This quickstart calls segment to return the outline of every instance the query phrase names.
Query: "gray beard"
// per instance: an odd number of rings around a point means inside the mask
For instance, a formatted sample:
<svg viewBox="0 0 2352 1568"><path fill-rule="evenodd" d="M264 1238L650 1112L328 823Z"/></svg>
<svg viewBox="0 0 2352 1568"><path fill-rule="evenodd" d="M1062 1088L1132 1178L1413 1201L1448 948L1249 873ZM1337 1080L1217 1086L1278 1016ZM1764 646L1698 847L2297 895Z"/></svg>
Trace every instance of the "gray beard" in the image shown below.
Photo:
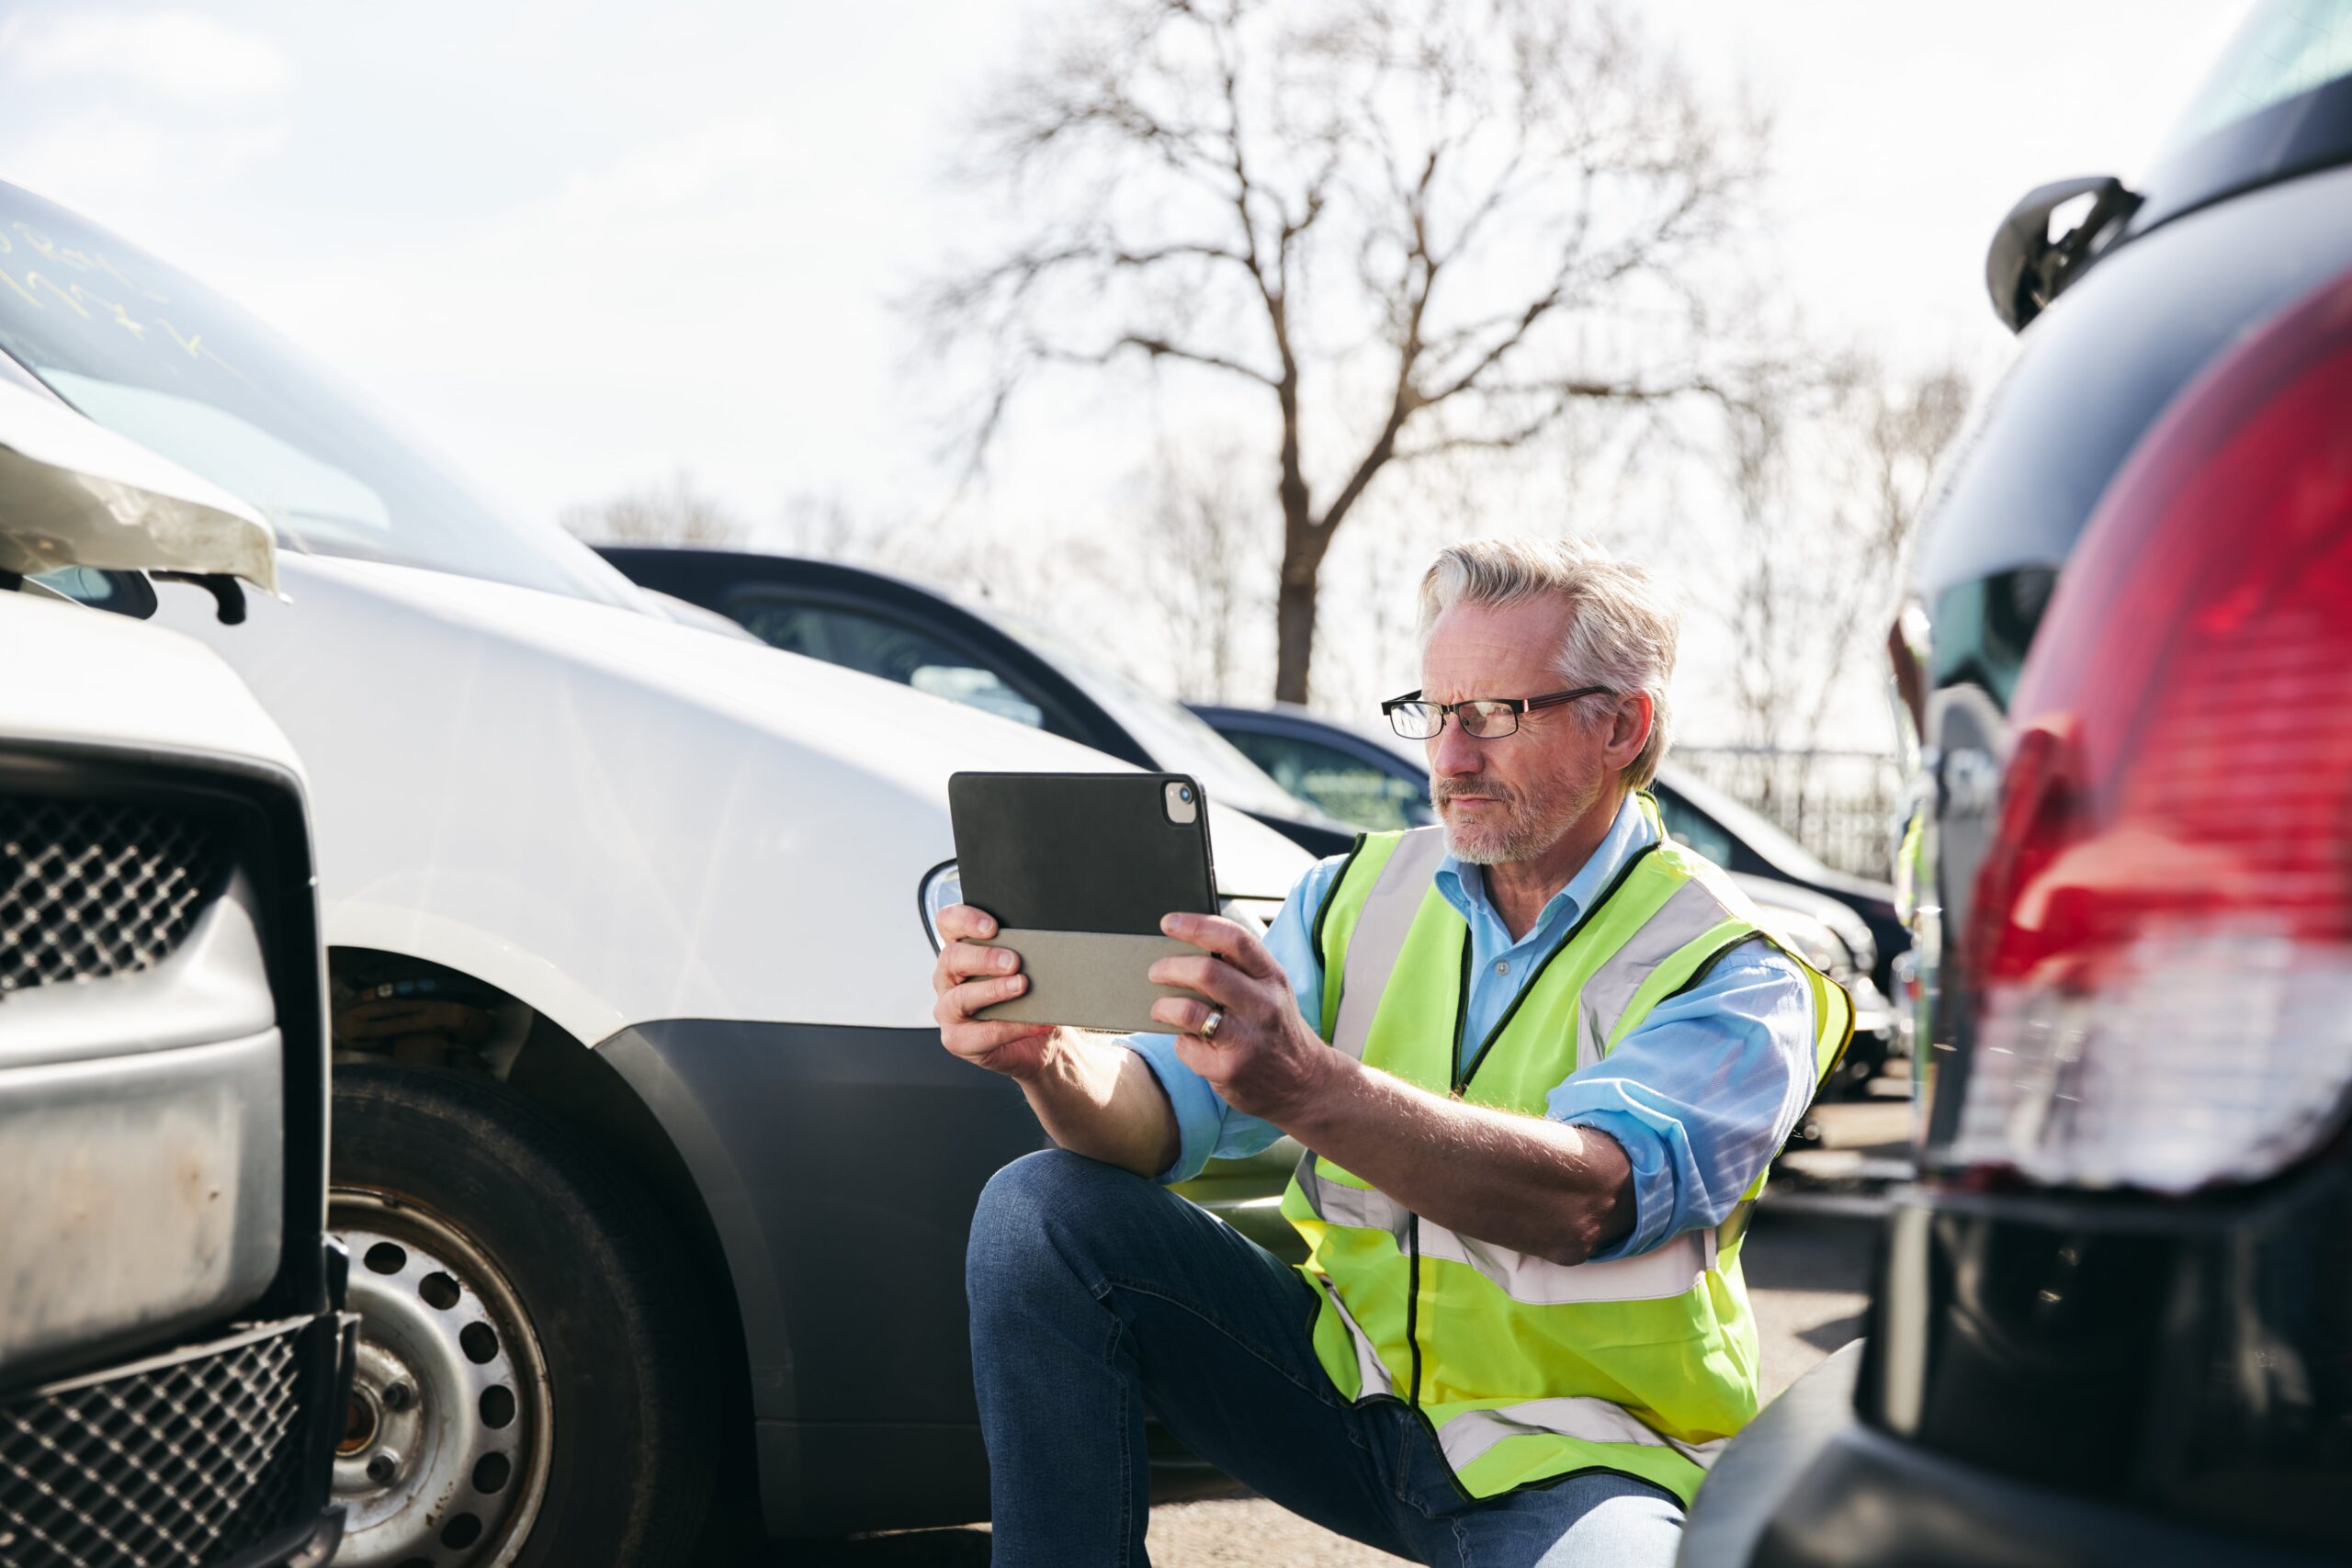
<svg viewBox="0 0 2352 1568"><path fill-rule="evenodd" d="M1498 832L1490 829L1480 841L1465 844L1453 821L1440 814L1449 853L1463 863L1482 866L1532 861L1551 849L1591 804L1598 790L1580 798L1564 790L1553 798L1531 801L1523 795L1514 795L1510 801L1515 819ZM1548 823L1532 814L1552 807L1553 819Z"/></svg>
<svg viewBox="0 0 2352 1568"><path fill-rule="evenodd" d="M1467 844L1453 822L1442 822L1449 853L1463 863L1481 866L1514 863L1533 859L1551 848L1565 830L1565 824L1546 835L1539 825L1515 824L1511 829L1498 835L1491 832L1481 834L1479 842Z"/></svg>

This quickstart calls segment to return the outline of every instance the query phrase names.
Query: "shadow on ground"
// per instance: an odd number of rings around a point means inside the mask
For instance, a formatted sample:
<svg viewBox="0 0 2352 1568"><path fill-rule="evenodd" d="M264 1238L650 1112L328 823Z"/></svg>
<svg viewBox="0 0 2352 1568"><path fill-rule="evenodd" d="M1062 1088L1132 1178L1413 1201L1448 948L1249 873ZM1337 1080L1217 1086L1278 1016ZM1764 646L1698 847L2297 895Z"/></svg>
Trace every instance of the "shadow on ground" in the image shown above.
<svg viewBox="0 0 2352 1568"><path fill-rule="evenodd" d="M990 1559L990 1538L984 1529L957 1529L918 1531L842 1540L775 1543L765 1554L745 1559L741 1568L984 1568Z"/></svg>

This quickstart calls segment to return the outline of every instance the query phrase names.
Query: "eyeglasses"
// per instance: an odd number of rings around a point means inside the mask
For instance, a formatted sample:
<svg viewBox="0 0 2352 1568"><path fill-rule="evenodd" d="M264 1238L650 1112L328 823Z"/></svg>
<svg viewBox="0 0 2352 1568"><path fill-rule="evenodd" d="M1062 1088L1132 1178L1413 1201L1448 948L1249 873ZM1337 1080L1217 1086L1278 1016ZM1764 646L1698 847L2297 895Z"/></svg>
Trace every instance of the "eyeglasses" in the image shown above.
<svg viewBox="0 0 2352 1568"><path fill-rule="evenodd" d="M1447 704L1424 701L1419 691L1380 704L1396 734L1407 739L1432 739L1442 733L1444 716L1451 712L1464 733L1476 739L1498 739L1517 732L1521 714L1597 694L1614 694L1613 688L1589 686L1532 697L1509 699L1471 699Z"/></svg>

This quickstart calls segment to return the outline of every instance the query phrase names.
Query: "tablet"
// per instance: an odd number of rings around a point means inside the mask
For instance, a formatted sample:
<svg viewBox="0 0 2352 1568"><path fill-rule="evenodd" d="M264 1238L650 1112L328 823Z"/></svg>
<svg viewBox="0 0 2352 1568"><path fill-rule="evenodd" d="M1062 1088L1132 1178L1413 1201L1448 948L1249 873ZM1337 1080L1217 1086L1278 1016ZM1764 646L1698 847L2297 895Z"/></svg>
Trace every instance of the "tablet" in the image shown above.
<svg viewBox="0 0 2352 1568"><path fill-rule="evenodd" d="M1200 954L1200 948L1160 934L1159 921L1168 912L1216 912L1216 884L1204 793L1193 778L1176 773L1017 773L965 772L950 776L949 797L963 900L995 918L1000 931L988 943L1019 952L1030 986L1020 997L981 1010L975 1017L1119 1032L1169 1032L1149 1011L1157 998L1194 995L1146 979L1149 966L1162 956Z"/></svg>

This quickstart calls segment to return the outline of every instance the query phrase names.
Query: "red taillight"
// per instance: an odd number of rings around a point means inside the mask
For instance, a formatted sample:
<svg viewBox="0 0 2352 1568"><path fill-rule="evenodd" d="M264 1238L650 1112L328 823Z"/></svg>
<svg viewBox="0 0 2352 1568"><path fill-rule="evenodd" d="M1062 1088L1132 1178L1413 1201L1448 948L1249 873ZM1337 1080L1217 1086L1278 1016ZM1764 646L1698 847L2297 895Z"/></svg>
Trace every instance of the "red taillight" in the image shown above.
<svg viewBox="0 0 2352 1568"><path fill-rule="evenodd" d="M2182 394L2118 475L2067 566L2010 706L2017 725L1995 836L1981 869L1962 953L1977 1028L1957 1156L2068 1183L2180 1189L2266 1172L2311 1145L2352 1082L2352 276L2268 323Z"/></svg>

